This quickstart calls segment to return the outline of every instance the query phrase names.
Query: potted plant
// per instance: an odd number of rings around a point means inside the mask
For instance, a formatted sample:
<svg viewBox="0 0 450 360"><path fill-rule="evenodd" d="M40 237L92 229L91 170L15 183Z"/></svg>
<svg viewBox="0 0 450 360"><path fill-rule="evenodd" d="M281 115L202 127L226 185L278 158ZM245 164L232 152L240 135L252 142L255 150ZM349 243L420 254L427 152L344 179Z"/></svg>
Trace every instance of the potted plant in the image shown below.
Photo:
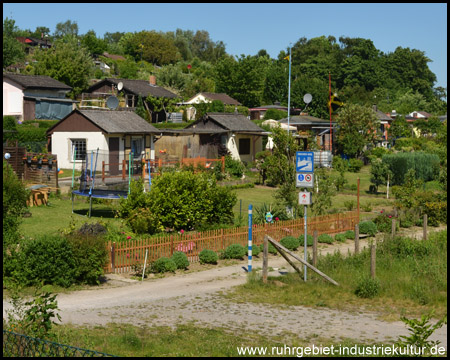
<svg viewBox="0 0 450 360"><path fill-rule="evenodd" d="M32 160L32 158L31 154L27 154L26 159L27 163L30 164L31 164Z"/></svg>
<svg viewBox="0 0 450 360"><path fill-rule="evenodd" d="M52 166L53 160L53 155L49 154L48 157L48 165L51 166Z"/></svg>

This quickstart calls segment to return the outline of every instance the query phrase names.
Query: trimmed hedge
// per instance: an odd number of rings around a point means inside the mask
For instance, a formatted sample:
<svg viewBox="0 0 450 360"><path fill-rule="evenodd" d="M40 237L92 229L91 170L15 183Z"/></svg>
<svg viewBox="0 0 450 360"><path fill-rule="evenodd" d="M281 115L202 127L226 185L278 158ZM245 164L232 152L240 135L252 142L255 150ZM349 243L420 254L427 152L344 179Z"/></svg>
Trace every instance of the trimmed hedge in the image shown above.
<svg viewBox="0 0 450 360"><path fill-rule="evenodd" d="M330 235L326 234L320 234L318 238L318 243L324 243L331 244L333 243L333 239Z"/></svg>
<svg viewBox="0 0 450 360"><path fill-rule="evenodd" d="M285 237L280 240L280 244L282 245L289 250L294 251L300 246L300 243L298 239L292 236L288 236L286 237Z"/></svg>
<svg viewBox="0 0 450 360"><path fill-rule="evenodd" d="M214 251L207 249L205 249L201 251L199 255L200 264L217 264L218 259L218 255Z"/></svg>
<svg viewBox="0 0 450 360"><path fill-rule="evenodd" d="M377 226L374 222L369 220L370 221L366 221L359 223L359 232L362 234L367 234L370 236L374 236L377 232L378 231Z"/></svg>
<svg viewBox="0 0 450 360"><path fill-rule="evenodd" d="M404 182L406 173L411 169L415 169L416 178L425 181L430 181L435 179L439 172L439 166L440 160L438 155L421 152L402 152L404 153L387 154L382 157L382 162L387 164L393 175L391 181L391 185L402 185Z"/></svg>
<svg viewBox="0 0 450 360"><path fill-rule="evenodd" d="M243 259L247 251L246 250L242 245L238 244L232 244L227 247L223 253L223 258L226 259Z"/></svg>
<svg viewBox="0 0 450 360"><path fill-rule="evenodd" d="M187 255L183 252L179 251L175 251L177 252L174 252L171 258L174 262L176 265L177 269L181 269L185 270L187 269L189 265L189 261Z"/></svg>

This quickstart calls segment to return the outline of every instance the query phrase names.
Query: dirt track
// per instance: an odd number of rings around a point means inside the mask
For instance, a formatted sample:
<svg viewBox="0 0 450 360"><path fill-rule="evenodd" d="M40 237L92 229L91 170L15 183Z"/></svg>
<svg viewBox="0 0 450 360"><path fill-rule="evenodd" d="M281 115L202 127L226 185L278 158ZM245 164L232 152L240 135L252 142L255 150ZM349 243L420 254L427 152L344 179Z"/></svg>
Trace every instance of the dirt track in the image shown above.
<svg viewBox="0 0 450 360"><path fill-rule="evenodd" d="M244 303L239 304L225 299L219 294L234 286L245 283L247 262L236 265L156 279L151 279L141 282L117 275L109 276L109 283L99 289L78 291L68 294L61 294L57 297L62 322L77 324L105 324L109 322L120 322L151 326L156 325L175 326L184 322L195 321L198 325L211 327L220 326L239 331L254 330L266 335L280 334L286 331L298 334L314 334L320 337L337 341L343 337L365 342L375 341L387 343L397 339L399 335L410 334L402 322L386 322L377 320L377 313L353 313L323 308L317 309L300 306L271 307L260 304ZM326 247L318 251L323 254L335 251L338 247L342 253L346 254L349 248L352 253L355 245L352 240L345 243ZM447 347L447 325L433 333L431 340L441 340L441 346ZM268 265L273 268L291 268L284 259L271 257ZM262 267L261 260L254 261L253 268ZM10 305L3 300L3 316ZM361 249L367 244L367 240L361 240ZM271 275L279 272L275 270Z"/></svg>

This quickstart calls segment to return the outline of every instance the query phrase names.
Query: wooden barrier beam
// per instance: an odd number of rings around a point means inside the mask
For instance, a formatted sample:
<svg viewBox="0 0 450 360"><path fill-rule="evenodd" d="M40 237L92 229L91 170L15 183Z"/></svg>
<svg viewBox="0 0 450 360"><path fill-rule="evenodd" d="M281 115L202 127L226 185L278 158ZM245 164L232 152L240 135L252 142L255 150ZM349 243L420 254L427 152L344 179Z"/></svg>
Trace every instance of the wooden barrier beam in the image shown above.
<svg viewBox="0 0 450 360"><path fill-rule="evenodd" d="M290 255L295 259L301 262L301 263L309 268L315 272L319 275L327 280L333 284L337 286L339 286L339 284L335 281L319 270L315 267L306 262L295 254L290 251L283 246L278 242L269 236L267 234L268 241L273 244L278 251L280 250L284 251Z"/></svg>

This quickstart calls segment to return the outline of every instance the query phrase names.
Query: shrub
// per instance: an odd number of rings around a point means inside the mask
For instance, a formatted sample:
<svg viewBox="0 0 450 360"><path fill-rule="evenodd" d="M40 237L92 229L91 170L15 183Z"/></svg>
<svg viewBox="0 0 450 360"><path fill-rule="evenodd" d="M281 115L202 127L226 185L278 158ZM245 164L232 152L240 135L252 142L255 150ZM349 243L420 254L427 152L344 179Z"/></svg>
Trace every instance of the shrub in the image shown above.
<svg viewBox="0 0 450 360"><path fill-rule="evenodd" d="M406 152L384 155L382 158L383 163L386 163L392 173L391 184L394 185L403 185L405 180L405 176L410 169L414 169L416 178L425 181L430 181L435 179L439 171L439 166L440 160L438 155L425 153L420 151L418 152Z"/></svg>
<svg viewBox="0 0 450 360"><path fill-rule="evenodd" d="M307 246L313 246L313 236L309 234L307 236ZM301 234L298 238L300 246L303 246L304 244L304 234Z"/></svg>
<svg viewBox="0 0 450 360"><path fill-rule="evenodd" d="M360 171L363 165L364 164L362 160L354 158L353 158L349 160L349 166L348 170L351 172L352 172L356 173Z"/></svg>
<svg viewBox="0 0 450 360"><path fill-rule="evenodd" d="M326 234L321 234L320 236L319 234L318 241L320 243L324 243L331 244L333 243L333 239L330 235Z"/></svg>
<svg viewBox="0 0 450 360"><path fill-rule="evenodd" d="M347 230L344 234L344 235L346 238L347 239L354 239L355 237L355 232L351 230Z"/></svg>
<svg viewBox="0 0 450 360"><path fill-rule="evenodd" d="M276 109L268 109L265 113L263 119L266 120L271 119L276 120L280 120L287 117L287 111L280 110Z"/></svg>
<svg viewBox="0 0 450 360"><path fill-rule="evenodd" d="M187 269L189 265L189 261L187 255L183 252L179 251L175 251L177 252L174 252L171 259L173 260L176 265L177 269L183 269L183 270Z"/></svg>
<svg viewBox="0 0 450 360"><path fill-rule="evenodd" d="M415 224L409 219L400 219L400 227L405 228L409 228L413 226Z"/></svg>
<svg viewBox="0 0 450 360"><path fill-rule="evenodd" d="M164 230L156 214L153 213L150 209L146 208L137 208L139 209L132 210L129 217L128 217L127 221L133 231L138 234L148 234L152 235L158 232Z"/></svg>
<svg viewBox="0 0 450 360"><path fill-rule="evenodd" d="M243 259L246 253L246 250L242 245L238 244L230 244L225 250L223 254L223 258L226 259Z"/></svg>
<svg viewBox="0 0 450 360"><path fill-rule="evenodd" d="M379 232L384 232L388 233L391 232L392 228L392 218L390 218L386 215L385 214L381 214L377 216L373 221L376 225Z"/></svg>
<svg viewBox="0 0 450 360"><path fill-rule="evenodd" d="M261 248L259 246L252 244L252 256L258 256L260 254L261 250ZM248 244L246 247L247 254L248 256Z"/></svg>
<svg viewBox="0 0 450 360"><path fill-rule="evenodd" d="M205 249L201 251L199 255L200 264L217 264L218 256L214 251L206 249Z"/></svg>
<svg viewBox="0 0 450 360"><path fill-rule="evenodd" d="M349 201L344 201L344 205L347 211L351 211L355 208L356 204L357 203L353 200L347 200Z"/></svg>
<svg viewBox="0 0 450 360"><path fill-rule="evenodd" d="M171 272L175 272L177 268L177 266L173 260L166 257L161 257L154 262L151 267L153 272L160 273Z"/></svg>
<svg viewBox="0 0 450 360"><path fill-rule="evenodd" d="M147 207L151 209L160 222L163 227L178 230L182 229L189 230L203 226L210 226L219 223L233 223L234 218L233 207L236 202L237 196L232 190L225 187L220 187L212 176L207 173L194 174L186 171L164 173L156 178L152 184Z"/></svg>
<svg viewBox="0 0 450 360"><path fill-rule="evenodd" d="M282 245L289 250L294 251L300 246L300 243L298 239L292 236L288 236L286 237L285 237L280 240L280 244Z"/></svg>
<svg viewBox="0 0 450 360"><path fill-rule="evenodd" d="M360 278L360 279L355 290L355 295L361 298L373 298L377 295L378 295L380 288L380 284L378 280L367 276L364 276Z"/></svg>
<svg viewBox="0 0 450 360"><path fill-rule="evenodd" d="M26 210L27 206L26 204L29 194L24 185L17 176L10 165L3 159L3 236L3 246L8 245L7 239L13 240L19 236L12 236L17 233L21 220L22 216ZM8 233L11 235L4 235Z"/></svg>
<svg viewBox="0 0 450 360"><path fill-rule="evenodd" d="M370 202L368 202L364 204L361 204L361 207L364 212L371 212L372 210L372 206Z"/></svg>
<svg viewBox="0 0 450 360"><path fill-rule="evenodd" d="M225 171L229 173L233 176L236 177L241 178L244 172L245 167L243 163L241 161L233 159L231 156L227 155L226 157L225 155Z"/></svg>
<svg viewBox="0 0 450 360"><path fill-rule="evenodd" d="M346 241L346 237L345 234L336 234L335 236L335 240L339 242L344 242Z"/></svg>
<svg viewBox="0 0 450 360"><path fill-rule="evenodd" d="M371 236L374 236L377 232L377 226L374 222L369 220L370 221L366 221L359 223L359 232L362 234L367 234Z"/></svg>
<svg viewBox="0 0 450 360"><path fill-rule="evenodd" d="M129 218L134 210L139 209L148 208L149 193L145 193L143 190L143 181L140 177L138 180L132 180L130 184L130 191L126 199L122 197L119 201L119 205L118 216L124 219Z"/></svg>
<svg viewBox="0 0 450 360"><path fill-rule="evenodd" d="M21 249L19 253L19 265L14 271L12 275L19 283L25 286L42 284L52 284L64 287L68 287L75 282L78 274L77 271L78 264L73 250L67 239L60 236L50 236L41 236L33 240L21 243Z"/></svg>
<svg viewBox="0 0 450 360"><path fill-rule="evenodd" d="M94 235L92 236L98 235L102 235L107 233L107 231L106 227L99 223L92 224L86 223L82 225L82 227L77 231L82 235Z"/></svg>
<svg viewBox="0 0 450 360"><path fill-rule="evenodd" d="M104 274L103 269L108 260L108 252L105 246L104 239L100 236L84 236L75 234L67 237L67 239L71 247L76 264L75 279L75 283L86 283L91 285L100 284L100 276Z"/></svg>

